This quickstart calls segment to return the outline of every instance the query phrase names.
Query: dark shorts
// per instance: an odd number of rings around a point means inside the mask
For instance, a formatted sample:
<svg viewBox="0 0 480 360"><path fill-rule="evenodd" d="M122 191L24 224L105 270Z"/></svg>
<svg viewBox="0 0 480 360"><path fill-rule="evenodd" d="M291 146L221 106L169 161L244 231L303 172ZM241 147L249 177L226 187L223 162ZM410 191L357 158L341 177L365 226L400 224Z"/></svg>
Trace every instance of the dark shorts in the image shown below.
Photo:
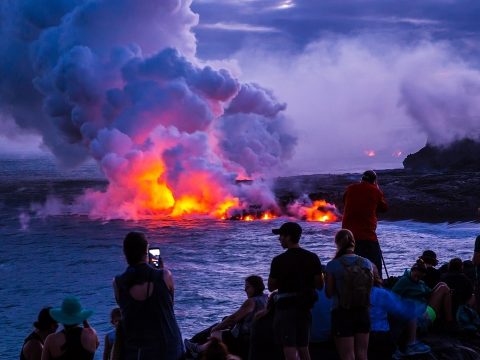
<svg viewBox="0 0 480 360"><path fill-rule="evenodd" d="M380 246L378 241L364 240L357 240L355 243L355 254L368 259L376 266L379 273L380 277L382 277L382 258Z"/></svg>
<svg viewBox="0 0 480 360"><path fill-rule="evenodd" d="M370 333L370 314L368 308L362 308L346 310L347 309L338 309L333 309L331 314L332 334L335 337L351 337L355 335L361 333Z"/></svg>
<svg viewBox="0 0 480 360"><path fill-rule="evenodd" d="M310 336L310 331L312 318L310 309L306 309L301 307L288 307L284 308L279 308L275 309L274 322L274 328L275 336L279 344L280 344L284 347L308 347Z"/></svg>

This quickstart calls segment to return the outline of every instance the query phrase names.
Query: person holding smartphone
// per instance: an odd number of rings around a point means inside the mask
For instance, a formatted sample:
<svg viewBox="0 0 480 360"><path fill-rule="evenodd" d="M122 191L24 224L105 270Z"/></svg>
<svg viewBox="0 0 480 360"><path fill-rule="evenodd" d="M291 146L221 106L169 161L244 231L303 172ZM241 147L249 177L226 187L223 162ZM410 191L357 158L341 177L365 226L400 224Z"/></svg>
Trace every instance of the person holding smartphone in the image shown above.
<svg viewBox="0 0 480 360"><path fill-rule="evenodd" d="M143 233L137 232L129 232L125 238L123 244L123 249L128 265L124 273L115 277L113 282L114 294L122 313L122 318L120 328L122 332L122 360L150 359L177 360L183 357L183 348L182 337L175 316L173 306L174 284L171 272L165 269L152 266L149 262L149 245ZM152 256L161 255L156 250Z"/></svg>

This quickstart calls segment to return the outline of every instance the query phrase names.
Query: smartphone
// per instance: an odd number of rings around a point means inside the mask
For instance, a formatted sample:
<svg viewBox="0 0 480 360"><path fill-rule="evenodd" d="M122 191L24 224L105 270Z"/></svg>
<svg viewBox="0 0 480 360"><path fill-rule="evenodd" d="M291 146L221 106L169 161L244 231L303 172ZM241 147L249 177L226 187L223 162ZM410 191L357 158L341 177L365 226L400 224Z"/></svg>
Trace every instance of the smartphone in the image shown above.
<svg viewBox="0 0 480 360"><path fill-rule="evenodd" d="M162 261L160 255L160 248L156 247L153 247L149 248L149 264L157 268L161 268L162 266Z"/></svg>

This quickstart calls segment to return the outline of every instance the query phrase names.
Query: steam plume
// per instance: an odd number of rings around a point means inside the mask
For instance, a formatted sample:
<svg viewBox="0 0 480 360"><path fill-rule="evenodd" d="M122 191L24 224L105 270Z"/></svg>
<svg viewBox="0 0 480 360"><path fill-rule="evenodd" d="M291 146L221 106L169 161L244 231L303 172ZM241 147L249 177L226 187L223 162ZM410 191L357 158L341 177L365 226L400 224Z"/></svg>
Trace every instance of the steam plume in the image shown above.
<svg viewBox="0 0 480 360"><path fill-rule="evenodd" d="M296 140L283 113L286 107L269 91L256 84L242 84L226 70L203 66L195 56L196 40L190 28L198 23L198 16L190 10L191 0L54 0L41 5L36 1L6 0L1 5L0 58L0 109L21 128L41 134L44 143L62 164L75 165L90 157L97 160L109 182L106 192L88 191L75 204L77 211L104 218L138 218L149 214L180 215L191 213L217 215L247 203L262 201L267 207L275 203L266 183L251 186L234 186L236 176L258 176L270 174L292 155Z"/></svg>

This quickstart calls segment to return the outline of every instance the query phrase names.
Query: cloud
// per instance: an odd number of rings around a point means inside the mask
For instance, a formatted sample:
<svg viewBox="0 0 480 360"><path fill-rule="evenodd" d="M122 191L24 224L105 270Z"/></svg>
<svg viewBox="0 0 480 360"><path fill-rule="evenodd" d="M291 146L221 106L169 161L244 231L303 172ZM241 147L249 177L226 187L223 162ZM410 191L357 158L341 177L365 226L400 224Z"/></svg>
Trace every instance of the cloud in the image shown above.
<svg viewBox="0 0 480 360"><path fill-rule="evenodd" d="M241 37L229 31L217 31L214 36L201 26L195 29L198 39L199 52L202 57L213 58L228 57L246 46L257 46L257 44L273 43L276 47L295 46L295 51L303 51L306 46L323 34L332 34L344 36L363 34L393 34L397 36L397 41L415 42L419 39L447 40L457 43L457 48L462 47L465 41L471 41L480 30L480 3L475 0L464 0L461 5L455 1L426 0L421 2L414 0L399 1L389 0L348 0L344 1L330 0L317 1L305 0L288 1L272 0L260 0L256 1L226 1L216 2L214 6L203 1L192 4L200 16L200 24L230 23L249 24L260 27L277 29L279 32L260 32L252 33L247 37ZM475 48L477 57L480 52Z"/></svg>
<svg viewBox="0 0 480 360"><path fill-rule="evenodd" d="M241 84L228 70L205 65L195 56L196 40L191 28L197 25L198 17L190 8L191 0L114 0L71 2L58 0L50 3L45 15L35 20L35 31L31 31L30 13L36 14L40 10L36 4L11 1L2 10L2 17L11 16L11 20L0 28L1 69L6 73L0 80L0 109L16 122L16 129L24 129L41 135L44 143L61 162L73 166L93 156L109 182L106 192L89 190L75 203L72 211L89 214L94 217L135 219L154 214L160 216L192 214L223 216L231 208L242 208L243 204L257 203L257 186L244 188L235 184L237 175L262 176L271 175L293 154L296 138L284 113L285 105L276 99L272 92L256 84ZM237 154L251 154L244 158ZM48 16L50 10L57 16Z"/></svg>
<svg viewBox="0 0 480 360"><path fill-rule="evenodd" d="M287 173L306 173L359 170L371 167L401 167L402 157L398 157L399 151L406 155L422 147L426 141L445 144L465 136L480 137L480 69L462 58L449 42L423 41L408 45L390 36L361 35L356 37L334 36L323 38L310 44L303 53L265 50L260 48L243 50L235 55L244 74L240 77L246 81L256 80L274 90L288 105L286 113L298 130L298 146ZM376 156L365 156L366 152L374 152Z"/></svg>
<svg viewBox="0 0 480 360"><path fill-rule="evenodd" d="M219 30L239 32L267 33L278 32L280 31L276 28L263 26L258 26L245 23L233 23L217 22L219 23L207 24L203 23L203 24L198 25L199 28L213 30Z"/></svg>

